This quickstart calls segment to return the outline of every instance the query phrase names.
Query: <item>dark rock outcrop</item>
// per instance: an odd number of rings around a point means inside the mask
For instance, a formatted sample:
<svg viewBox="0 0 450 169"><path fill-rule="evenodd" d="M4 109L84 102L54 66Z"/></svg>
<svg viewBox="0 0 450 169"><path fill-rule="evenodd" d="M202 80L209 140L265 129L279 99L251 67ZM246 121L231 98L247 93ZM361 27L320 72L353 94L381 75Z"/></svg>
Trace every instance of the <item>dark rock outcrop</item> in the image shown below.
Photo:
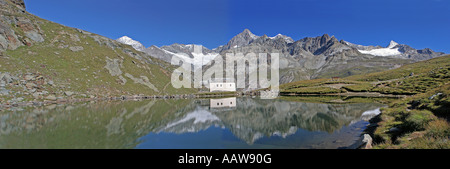
<svg viewBox="0 0 450 169"><path fill-rule="evenodd" d="M44 41L43 34L37 21L30 15L21 15L26 12L25 10L25 5L23 0L0 0L1 9L0 12L1 16L0 25L0 53L6 49L13 50L21 46L30 46L36 43Z"/></svg>
<svg viewBox="0 0 450 169"><path fill-rule="evenodd" d="M250 30L246 29L245 30L234 37L225 45L221 46L216 49L217 52L221 52L227 50L242 47L248 45L252 42L260 37L253 34Z"/></svg>
<svg viewBox="0 0 450 169"><path fill-rule="evenodd" d="M11 2L20 7L24 9L26 8L25 5L24 0L10 0Z"/></svg>

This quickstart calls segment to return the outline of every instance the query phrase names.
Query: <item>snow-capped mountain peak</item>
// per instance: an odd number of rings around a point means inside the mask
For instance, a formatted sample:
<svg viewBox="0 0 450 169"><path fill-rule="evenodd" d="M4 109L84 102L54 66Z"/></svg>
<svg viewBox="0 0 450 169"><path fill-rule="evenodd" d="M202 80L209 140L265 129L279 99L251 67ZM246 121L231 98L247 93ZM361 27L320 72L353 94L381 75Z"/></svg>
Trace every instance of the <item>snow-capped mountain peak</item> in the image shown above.
<svg viewBox="0 0 450 169"><path fill-rule="evenodd" d="M391 49L397 46L398 45L400 45L398 43L392 40L391 39L389 46L387 48Z"/></svg>
<svg viewBox="0 0 450 169"><path fill-rule="evenodd" d="M242 33L243 34L248 34L246 35L250 36L251 39L256 39L260 37L252 33L249 29L245 29Z"/></svg>
<svg viewBox="0 0 450 169"><path fill-rule="evenodd" d="M144 51L145 47L139 42L127 36L124 36L116 40L117 41L123 44L129 45L133 47L135 49L139 51Z"/></svg>
<svg viewBox="0 0 450 169"><path fill-rule="evenodd" d="M277 36L271 37L269 38L273 39L280 38L280 37L284 37L284 35L280 34L275 35Z"/></svg>
<svg viewBox="0 0 450 169"><path fill-rule="evenodd" d="M269 38L272 39L279 39L279 38L283 39L288 43L293 43L294 41L292 38L285 35L279 34L275 35L277 36L271 37Z"/></svg>

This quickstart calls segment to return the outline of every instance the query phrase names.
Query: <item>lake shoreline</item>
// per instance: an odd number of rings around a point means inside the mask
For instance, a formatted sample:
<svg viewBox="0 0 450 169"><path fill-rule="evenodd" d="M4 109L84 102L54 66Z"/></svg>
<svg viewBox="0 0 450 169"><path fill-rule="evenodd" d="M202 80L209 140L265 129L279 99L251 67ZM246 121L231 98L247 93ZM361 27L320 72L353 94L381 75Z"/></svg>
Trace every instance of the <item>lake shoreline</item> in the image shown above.
<svg viewBox="0 0 450 169"><path fill-rule="evenodd" d="M7 109L13 107L37 107L55 104L80 103L84 102L99 101L111 101L140 100L163 99L185 99L208 98L215 98L232 97L255 96L261 96L259 92L235 92L213 93L207 92L205 93L186 94L176 95L156 95L150 96L138 95L124 96L116 97L118 96L106 97L75 98L65 97L52 100L44 100L38 101L38 100L19 102L11 102L7 101L3 103L0 103L0 109ZM409 97L406 95L395 95L389 94L353 92L349 92L347 93L341 93L329 94L331 93L323 94L307 94L285 93L280 93L279 96L286 96L290 97L303 96L327 96L352 97L375 98L402 98ZM345 102L334 102L337 103L347 103Z"/></svg>
<svg viewBox="0 0 450 169"><path fill-rule="evenodd" d="M354 96L363 97L372 97L391 98L405 98L412 95L399 95L389 94L385 94L374 92L355 92L337 93L333 93L315 94L314 93L308 94L299 93L289 92L281 92L280 95L283 96L341 96L350 97Z"/></svg>
<svg viewBox="0 0 450 169"><path fill-rule="evenodd" d="M162 99L184 99L207 98L216 98L231 97L254 96L262 96L257 92L236 92L216 93L212 93L207 92L207 93L186 94L176 95L156 95L150 96L138 95L114 97L102 97L80 98L72 98L68 97L51 100L45 100L39 101L35 100L33 101L15 102L11 102L7 101L0 104L0 109L4 108L19 107L36 107L49 105L54 104L77 103L81 102L102 101L132 100L139 100ZM393 95L366 93L350 92L352 93L324 94L306 94L284 93L280 93L279 97L280 96L333 96L356 97L381 98L404 98L408 96L404 95Z"/></svg>
<svg viewBox="0 0 450 169"><path fill-rule="evenodd" d="M251 96L240 92L225 94L201 93L193 94L171 95L155 95L151 96L137 95L128 96L112 97L103 97L81 98L63 98L52 100L35 101L15 102L6 102L0 104L0 111L2 108L21 107L37 107L55 104L78 103L82 102L101 101L113 101L140 100L163 99L184 99L207 98L215 98L228 97Z"/></svg>

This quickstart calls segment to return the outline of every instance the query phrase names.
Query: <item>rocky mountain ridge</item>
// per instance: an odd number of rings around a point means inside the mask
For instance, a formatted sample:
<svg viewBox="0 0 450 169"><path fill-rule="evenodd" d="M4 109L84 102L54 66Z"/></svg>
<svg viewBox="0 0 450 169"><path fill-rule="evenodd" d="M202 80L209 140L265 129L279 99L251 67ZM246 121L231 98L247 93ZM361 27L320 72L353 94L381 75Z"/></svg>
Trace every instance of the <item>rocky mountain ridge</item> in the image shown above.
<svg viewBox="0 0 450 169"><path fill-rule="evenodd" d="M291 38L285 35L278 34L277 36L271 37L266 35L260 36L255 35L250 30L246 29L234 37L226 44L210 50L202 46L204 55L213 54L212 56L219 54L224 57L226 53L276 53L280 53L280 68L281 72L280 79L280 83L286 83L298 80L312 79L316 78L343 77L357 74L366 73L395 68L405 64L429 59L443 55L445 54L441 52L435 52L429 48L418 50L407 45L401 44L391 41L387 47L375 46L366 46L354 44L343 40L338 40L336 37L326 34L316 37L308 37L295 41ZM173 45L159 47L151 46L143 51L153 57L169 62L174 54L172 53L181 53L193 59L192 50L184 49L182 44L171 44ZM211 55L207 60L212 60Z"/></svg>

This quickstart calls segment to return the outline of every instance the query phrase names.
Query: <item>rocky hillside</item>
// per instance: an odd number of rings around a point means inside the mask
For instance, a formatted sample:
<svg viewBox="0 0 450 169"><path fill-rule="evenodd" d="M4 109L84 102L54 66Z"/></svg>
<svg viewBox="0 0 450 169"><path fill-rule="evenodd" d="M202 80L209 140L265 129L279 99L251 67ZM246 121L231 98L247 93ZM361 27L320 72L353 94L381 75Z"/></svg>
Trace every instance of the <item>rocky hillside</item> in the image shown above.
<svg viewBox="0 0 450 169"><path fill-rule="evenodd" d="M13 102L41 100L56 100L65 97L74 98L119 96L124 95L136 95L140 94L149 95L180 94L194 92L186 89L176 90L170 84L171 71L176 68L163 61L151 57L146 54L108 38L78 29L64 26L38 17L28 13L22 0L0 0L0 12L1 16L0 27L0 102Z"/></svg>

